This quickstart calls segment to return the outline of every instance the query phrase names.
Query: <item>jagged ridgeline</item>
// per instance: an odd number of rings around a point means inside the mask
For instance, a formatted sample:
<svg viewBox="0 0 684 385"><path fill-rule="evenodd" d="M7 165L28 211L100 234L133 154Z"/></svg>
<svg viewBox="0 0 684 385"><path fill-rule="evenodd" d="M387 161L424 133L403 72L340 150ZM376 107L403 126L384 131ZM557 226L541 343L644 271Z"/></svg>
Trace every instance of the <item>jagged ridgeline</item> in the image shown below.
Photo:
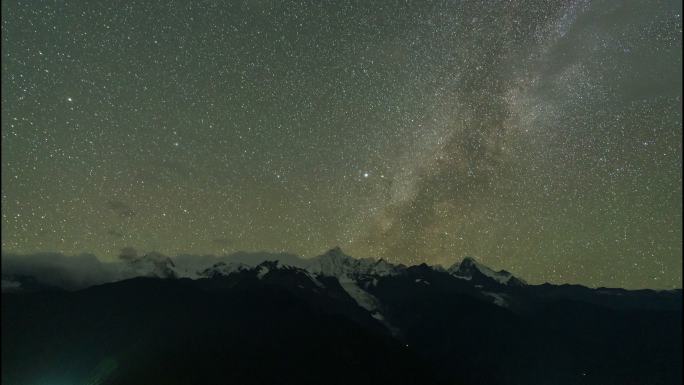
<svg viewBox="0 0 684 385"><path fill-rule="evenodd" d="M681 384L681 290L664 291L591 288L575 285L532 285L506 271L495 271L468 257L448 268L427 265L405 266L372 259L355 259L336 247L319 256L307 260L288 254L238 253L226 258L182 256L171 258L159 254L129 255L114 264L96 264L86 256L76 257L97 276L79 279L73 263L60 265L52 254L51 265L21 265L19 256L3 257L2 384L65 383L150 384L226 383L249 384L378 384Z"/></svg>

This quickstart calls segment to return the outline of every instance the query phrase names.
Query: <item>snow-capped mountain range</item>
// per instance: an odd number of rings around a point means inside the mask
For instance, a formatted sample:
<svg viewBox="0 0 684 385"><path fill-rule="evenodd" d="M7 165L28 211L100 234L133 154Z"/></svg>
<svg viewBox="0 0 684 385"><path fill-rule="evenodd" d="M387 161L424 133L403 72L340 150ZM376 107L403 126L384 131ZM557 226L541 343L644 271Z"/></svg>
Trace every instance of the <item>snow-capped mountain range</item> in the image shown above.
<svg viewBox="0 0 684 385"><path fill-rule="evenodd" d="M46 257L42 265L27 266L3 257L3 341L10 340L8 349L22 358L11 362L13 372L20 372L22 362L32 362L34 352L44 352L40 362L55 362L55 357L72 357L75 365L88 359L92 349L78 350L94 341L118 341L122 347L138 346L138 339L153 335L147 351L138 357L157 357L158 352L185 352L188 346L202 346L187 373L208 373L223 380L222 365L242 359L229 373L253 373L251 352L257 352L261 360L263 349L287 345L287 351L273 350L267 364L276 367L284 355L297 355L300 364L321 355L316 367L326 367L326 373L341 369L334 358L349 363L373 351L356 373L366 373L389 356L400 366L382 369L383 373L406 369L396 376L376 383L438 384L455 383L508 384L548 384L664 383L655 373L664 372L673 379L680 372L681 345L677 345L681 331L682 291L667 291L590 288L577 285L532 285L506 271L496 271L468 257L448 268L423 264L412 266L396 265L383 260L355 259L336 247L314 258L304 259L286 254L270 255L242 253L233 258L169 257L158 254L131 255L109 265L94 263L92 258L80 256L71 261L72 270L65 271L54 254ZM172 366L167 356L158 359L162 374L170 367L185 368L187 355L182 353ZM644 370L623 373L617 382L611 376L636 359ZM540 367L553 368L552 374L530 379L528 373L538 374ZM421 375L410 380L411 364L420 361ZM64 332L79 338L75 345L61 343ZM65 346L55 355L41 346ZM72 266L88 267L88 279ZM215 365L216 351L225 355L221 365ZM615 356L612 345L631 353ZM140 365L131 360L130 374ZM112 354L109 348L102 351L103 358ZM273 379L252 383L274 383ZM588 382L584 372L594 376ZM243 384L244 376L233 381ZM157 347L164 340L164 350Z"/></svg>
<svg viewBox="0 0 684 385"><path fill-rule="evenodd" d="M320 290L332 285L338 285L350 299L390 330L396 330L378 293L392 284L395 292L398 282L410 281L412 286L427 287L436 279L451 289L474 296L485 302L513 311L520 311L528 306L531 298L554 299L567 298L605 305L623 307L672 308L673 298L681 298L681 290L667 291L638 290L634 291L605 288L592 289L577 285L529 285L522 279L504 270L496 271L470 257L466 257L446 269L438 265L407 266L369 258L358 259L345 254L338 246L316 257L305 259L290 254L238 253L225 257L180 256L172 258L155 252L139 255L124 255L115 263L103 263L91 255L67 257L56 254L44 255L31 265L24 262L29 259L18 256L3 256L2 292L38 291L48 289L76 290L95 285L139 277L171 279L187 278L191 280L250 277L270 283L270 276L297 275L298 279L307 280L298 284Z"/></svg>
<svg viewBox="0 0 684 385"><path fill-rule="evenodd" d="M523 280L514 276L505 270L495 271L484 265L479 263L472 257L465 257L460 263L458 262L451 266L447 271L452 275L460 279L471 280L475 277L477 279L481 279L488 278L497 282L503 285L520 286L528 284Z"/></svg>
<svg viewBox="0 0 684 385"><path fill-rule="evenodd" d="M388 262L382 259L377 260L369 258L357 259L345 254L339 247L335 247L323 254L308 260L303 260L295 265L282 265L277 262L264 262L252 267L246 264L237 262L219 262L206 269L196 273L196 277L214 278L244 272L251 272L261 279L265 277L273 269L282 268L297 269L303 272L316 285L323 286L317 277L334 277L350 297L354 299L359 306L367 310L376 319L384 323L388 328L393 329L382 311L382 304L372 293L369 289L377 285L380 279L406 274L407 266L401 264L397 265ZM495 271L477 262L471 257L467 257L452 266L445 271L452 276L469 282L480 287L515 286L527 285L524 281L505 271ZM154 266L161 268L155 271L159 277L168 277L183 276L181 272L170 273L168 266ZM501 306L508 306L503 295L487 292L493 303ZM429 285L429 281L418 278L416 282ZM431 268L438 272L444 271L441 267L437 266Z"/></svg>
<svg viewBox="0 0 684 385"><path fill-rule="evenodd" d="M406 267L402 265L394 265L385 261L382 259L376 260L368 258L366 259L355 259L345 254L339 247L335 247L327 252L314 258L306 263L302 267L313 273L340 278L341 277L348 277L354 279L362 279L371 276L389 276L398 274Z"/></svg>
<svg viewBox="0 0 684 385"><path fill-rule="evenodd" d="M370 258L356 259L344 253L339 247L335 247L323 254L310 259L305 259L289 264L279 264L279 266L289 266L303 269L314 275L326 276L363 282L375 278L399 275L406 271L407 266L400 264L393 264L381 259L377 260ZM497 272L482 264L477 262L471 257L465 257L462 261L456 263L445 271L451 275L457 278L470 281L474 279L478 282L497 283L501 285L526 285L525 281L504 270ZM170 258L166 264L156 263L147 263L155 268L148 273L161 278L167 278L187 276L205 277L206 278L231 274L237 272L258 268L261 264L252 266L239 262L218 262L207 268L192 274L175 268ZM444 271L440 266L430 266L436 271Z"/></svg>

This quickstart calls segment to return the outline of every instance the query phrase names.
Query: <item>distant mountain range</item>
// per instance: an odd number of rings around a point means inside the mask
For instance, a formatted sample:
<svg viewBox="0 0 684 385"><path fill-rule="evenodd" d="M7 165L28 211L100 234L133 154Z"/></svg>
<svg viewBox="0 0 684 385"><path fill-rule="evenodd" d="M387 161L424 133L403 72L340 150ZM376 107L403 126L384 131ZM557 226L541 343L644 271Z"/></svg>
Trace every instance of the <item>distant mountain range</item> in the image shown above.
<svg viewBox="0 0 684 385"><path fill-rule="evenodd" d="M248 252L228 260L169 258L155 253L123 259L123 263L100 269L98 285L86 284L93 280L68 278L56 267L36 271L3 262L2 299L2 384L82 383L119 384L521 384L682 384L682 291L592 289L577 285L532 285L506 271L497 272L468 257L450 267L394 265L383 260L355 259L336 248L309 260L283 253L278 260L261 260Z"/></svg>

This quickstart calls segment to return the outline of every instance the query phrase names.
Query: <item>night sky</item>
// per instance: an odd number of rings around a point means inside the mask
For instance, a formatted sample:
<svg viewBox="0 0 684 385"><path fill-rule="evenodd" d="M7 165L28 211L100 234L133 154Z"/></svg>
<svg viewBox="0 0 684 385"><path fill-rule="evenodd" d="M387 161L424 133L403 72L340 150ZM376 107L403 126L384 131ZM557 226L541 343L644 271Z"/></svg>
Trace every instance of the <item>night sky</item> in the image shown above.
<svg viewBox="0 0 684 385"><path fill-rule="evenodd" d="M682 287L682 22L680 1L523 1L365 2L215 1L7 1L2 1L2 252L9 253L61 252L67 254L91 253L113 261L124 246L167 254L225 254L241 250L285 251L311 257L337 245L355 257L381 257L393 262L449 265L468 254L496 269L506 269L532 283L550 282L634 288Z"/></svg>

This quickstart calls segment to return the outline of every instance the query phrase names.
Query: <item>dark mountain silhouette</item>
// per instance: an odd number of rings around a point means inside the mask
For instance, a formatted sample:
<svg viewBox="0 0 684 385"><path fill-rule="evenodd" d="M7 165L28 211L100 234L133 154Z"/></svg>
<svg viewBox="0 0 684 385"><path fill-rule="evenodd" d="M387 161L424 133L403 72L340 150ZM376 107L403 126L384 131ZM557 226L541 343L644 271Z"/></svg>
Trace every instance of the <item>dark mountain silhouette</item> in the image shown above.
<svg viewBox="0 0 684 385"><path fill-rule="evenodd" d="M446 270L422 264L408 267L380 261L350 258L337 248L294 266L268 260L255 265L219 262L198 270L196 279L179 278L172 261L156 256L149 267L163 272L73 291L44 288L30 278L31 290L18 290L18 282L2 293L2 384L61 383L146 384L587 384L682 384L682 291L591 289L574 285L531 285L505 271L495 272L470 257Z"/></svg>

